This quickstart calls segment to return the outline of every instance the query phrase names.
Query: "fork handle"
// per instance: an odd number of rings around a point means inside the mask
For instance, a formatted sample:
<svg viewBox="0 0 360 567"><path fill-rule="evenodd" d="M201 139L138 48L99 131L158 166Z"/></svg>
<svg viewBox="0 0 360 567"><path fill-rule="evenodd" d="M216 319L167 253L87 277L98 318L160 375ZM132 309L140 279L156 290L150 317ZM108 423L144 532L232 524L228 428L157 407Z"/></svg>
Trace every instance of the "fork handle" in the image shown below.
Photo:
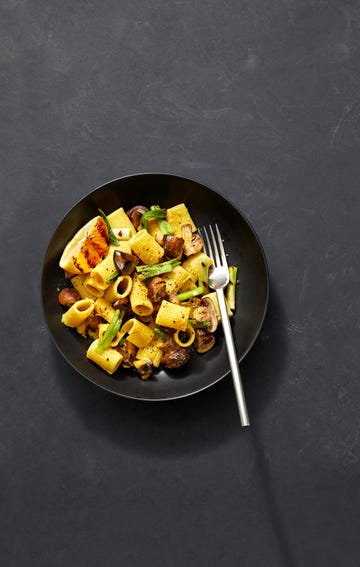
<svg viewBox="0 0 360 567"><path fill-rule="evenodd" d="M250 424L246 404L242 383L233 336L224 295L224 291L223 288L216 289L224 334L231 371L236 397L242 426L249 426Z"/></svg>

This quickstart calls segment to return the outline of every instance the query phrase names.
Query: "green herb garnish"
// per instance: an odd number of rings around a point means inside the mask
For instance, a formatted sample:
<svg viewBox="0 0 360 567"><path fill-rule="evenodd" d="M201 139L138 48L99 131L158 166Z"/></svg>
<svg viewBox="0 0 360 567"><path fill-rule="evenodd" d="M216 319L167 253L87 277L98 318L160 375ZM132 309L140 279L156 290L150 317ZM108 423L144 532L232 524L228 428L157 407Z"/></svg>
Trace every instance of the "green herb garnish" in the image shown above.
<svg viewBox="0 0 360 567"><path fill-rule="evenodd" d="M101 353L107 348L108 348L114 339L117 333L120 329L125 311L116 310L112 318L112 319L98 344L96 350Z"/></svg>
<svg viewBox="0 0 360 567"><path fill-rule="evenodd" d="M204 293L204 287L202 286L198 286L198 287L183 293L177 295L177 299L180 301L185 301L193 297L195 297Z"/></svg>
<svg viewBox="0 0 360 567"><path fill-rule="evenodd" d="M180 264L180 261L176 259L172 259L164 262L152 265L147 265L137 266L136 269L137 273L145 279L153 277L164 273L171 272L176 266Z"/></svg>
<svg viewBox="0 0 360 567"><path fill-rule="evenodd" d="M98 210L99 214L104 221L107 227L109 238L110 245L111 244L115 245L119 244L119 241L115 235L110 225L110 223L105 213L99 208Z"/></svg>

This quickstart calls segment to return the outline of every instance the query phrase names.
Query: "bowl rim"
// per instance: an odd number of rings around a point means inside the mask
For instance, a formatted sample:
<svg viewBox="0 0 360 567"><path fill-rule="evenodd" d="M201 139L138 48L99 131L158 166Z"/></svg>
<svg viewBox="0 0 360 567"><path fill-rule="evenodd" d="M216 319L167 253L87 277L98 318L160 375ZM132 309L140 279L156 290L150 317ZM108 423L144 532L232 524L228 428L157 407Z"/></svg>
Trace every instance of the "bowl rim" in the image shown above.
<svg viewBox="0 0 360 567"><path fill-rule="evenodd" d="M257 232L251 222L239 207L230 199L222 193L202 181L189 177L173 173L153 171L143 171L145 172L132 173L110 179L99 185L86 193L72 205L60 219L57 224L56 228L52 234L44 252L41 267L41 302L43 318L49 333L58 351L70 366L79 374L96 386L112 394L132 400L153 402L168 401L185 398L199 393L218 383L231 373L230 368L215 380L192 391L167 397L137 397L115 391L107 386L92 379L76 367L76 366L63 352L55 339L49 325L43 298L44 294L45 281L44 277L45 263L48 253L51 248L57 230L71 212L85 200L93 194L111 184L130 178L153 176L170 177L197 184L202 187L220 197L237 212L248 226L255 239L257 245L259 249L265 270L265 275L266 293L261 317L256 330L247 348L238 359L239 364L243 361L253 347L258 338L264 323L268 309L270 292L270 272L268 262L263 245Z"/></svg>

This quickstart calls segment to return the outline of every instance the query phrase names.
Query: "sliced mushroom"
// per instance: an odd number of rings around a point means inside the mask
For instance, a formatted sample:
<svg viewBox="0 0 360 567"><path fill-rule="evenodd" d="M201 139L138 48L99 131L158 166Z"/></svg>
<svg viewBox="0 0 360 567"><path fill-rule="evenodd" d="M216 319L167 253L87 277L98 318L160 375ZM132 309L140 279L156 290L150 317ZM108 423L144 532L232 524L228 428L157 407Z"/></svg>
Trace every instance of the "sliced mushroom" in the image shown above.
<svg viewBox="0 0 360 567"><path fill-rule="evenodd" d="M148 285L148 297L153 303L157 303L163 299L167 298L166 284L165 280L158 276L154 276L150 281Z"/></svg>
<svg viewBox="0 0 360 567"><path fill-rule="evenodd" d="M131 254L126 253L119 250L115 250L113 256L113 260L116 268L121 275L130 275L134 270L139 261L138 257Z"/></svg>
<svg viewBox="0 0 360 567"><path fill-rule="evenodd" d="M129 304L129 296L125 296L127 297L122 297L117 299L113 302L112 307L115 309L123 310L124 308L125 310L128 308Z"/></svg>
<svg viewBox="0 0 360 567"><path fill-rule="evenodd" d="M59 292L58 296L58 300L59 304L64 305L62 306L68 307L72 306L75 302L81 299L81 297L78 291L74 288L64 288Z"/></svg>
<svg viewBox="0 0 360 567"><path fill-rule="evenodd" d="M177 293L175 291L171 291L168 296L168 301L175 304L180 305L180 302L178 298L177 297Z"/></svg>
<svg viewBox="0 0 360 567"><path fill-rule="evenodd" d="M177 345L173 346L168 346L164 351L162 357L161 362L165 367L170 369L177 368L183 365L188 361L190 357L190 353L188 349Z"/></svg>
<svg viewBox="0 0 360 567"><path fill-rule="evenodd" d="M87 330L94 331L92 332L97 331L98 328L100 324L104 322L104 319L101 317L97 315L93 315L89 317L86 322Z"/></svg>
<svg viewBox="0 0 360 567"><path fill-rule="evenodd" d="M185 224L181 226L182 236L184 240L183 250L186 255L189 256L196 253L201 251L203 247L203 243L201 238L198 233L193 233L192 230L191 224Z"/></svg>
<svg viewBox="0 0 360 567"><path fill-rule="evenodd" d="M149 210L149 209L144 206L140 205L137 205L133 207L128 211L127 210L127 214L135 228L138 229L140 224L142 215Z"/></svg>
<svg viewBox="0 0 360 567"><path fill-rule="evenodd" d="M153 371L153 365L151 361L149 360L134 360L134 365L142 380L147 380L151 375Z"/></svg>
<svg viewBox="0 0 360 567"><path fill-rule="evenodd" d="M193 344L195 349L198 353L203 353L207 352L214 346L215 342L215 335L206 331L202 329L195 329L195 339Z"/></svg>
<svg viewBox="0 0 360 567"><path fill-rule="evenodd" d="M136 346L129 342L130 341L125 341L121 346L117 347L116 351L117 350L121 353L123 357L122 364L123 367L128 368L132 367L135 359L137 350Z"/></svg>
<svg viewBox="0 0 360 567"><path fill-rule="evenodd" d="M164 235L162 245L164 249L165 254L168 258L172 258L181 259L183 251L184 242L183 238L172 235Z"/></svg>
<svg viewBox="0 0 360 567"><path fill-rule="evenodd" d="M217 316L215 310L214 305L211 299L205 297L200 300L198 305L194 307L193 312L193 317L198 323L208 322L211 324L207 328L207 332L212 332L216 331L218 324Z"/></svg>

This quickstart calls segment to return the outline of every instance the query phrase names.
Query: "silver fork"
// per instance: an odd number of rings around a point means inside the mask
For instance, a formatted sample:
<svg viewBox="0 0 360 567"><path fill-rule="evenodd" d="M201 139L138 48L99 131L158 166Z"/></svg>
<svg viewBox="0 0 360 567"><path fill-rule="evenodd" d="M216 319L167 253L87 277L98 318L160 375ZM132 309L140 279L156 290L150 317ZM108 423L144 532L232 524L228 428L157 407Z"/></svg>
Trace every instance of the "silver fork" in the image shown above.
<svg viewBox="0 0 360 567"><path fill-rule="evenodd" d="M205 226L202 230L204 231L206 244L203 237L204 249L205 253L210 256L213 262L213 266L209 273L209 287L216 291L225 338L227 351L240 415L241 425L246 426L250 425L243 388L233 336L224 295L224 289L229 282L229 278L228 265L221 235L217 224L215 224L216 238L211 224L208 228L211 235L211 241Z"/></svg>

